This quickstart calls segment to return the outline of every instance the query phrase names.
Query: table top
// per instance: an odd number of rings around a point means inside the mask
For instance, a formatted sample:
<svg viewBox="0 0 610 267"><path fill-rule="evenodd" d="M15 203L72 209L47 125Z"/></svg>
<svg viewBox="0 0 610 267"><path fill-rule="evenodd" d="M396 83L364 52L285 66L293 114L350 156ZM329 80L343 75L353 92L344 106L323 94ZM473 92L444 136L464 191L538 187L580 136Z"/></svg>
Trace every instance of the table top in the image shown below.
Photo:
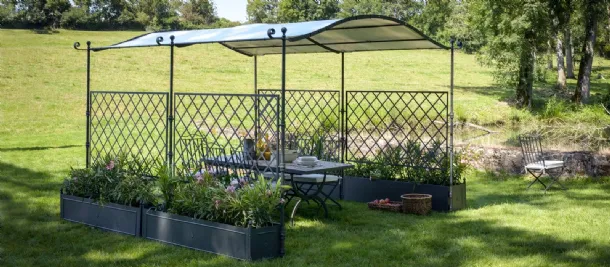
<svg viewBox="0 0 610 267"><path fill-rule="evenodd" d="M255 167L259 169L268 169L272 171L283 171L284 173L301 175L304 174L308 174L323 173L351 168L353 167L353 164L318 160L316 166L308 166L292 163L279 164L281 165L278 169L276 161L256 160L247 160L239 164L233 162L240 162L239 157L240 159L241 155L231 155L227 158L205 158L201 161L208 164L217 164L242 165L245 167L250 168Z"/></svg>

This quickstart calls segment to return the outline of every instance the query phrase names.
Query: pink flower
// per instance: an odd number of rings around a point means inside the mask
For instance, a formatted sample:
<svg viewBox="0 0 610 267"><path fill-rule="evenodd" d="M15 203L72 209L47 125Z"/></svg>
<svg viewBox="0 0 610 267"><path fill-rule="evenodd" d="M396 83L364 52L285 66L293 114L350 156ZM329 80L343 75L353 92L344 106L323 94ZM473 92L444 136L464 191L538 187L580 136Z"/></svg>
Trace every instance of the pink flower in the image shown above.
<svg viewBox="0 0 610 267"><path fill-rule="evenodd" d="M216 209L218 209L220 204L221 204L221 201L219 200L215 200L215 204L214 204Z"/></svg>
<svg viewBox="0 0 610 267"><path fill-rule="evenodd" d="M281 198L279 202L281 203L279 204L284 204L285 203L285 199L283 198Z"/></svg>
<svg viewBox="0 0 610 267"><path fill-rule="evenodd" d="M231 185L226 188L226 192L230 193L234 193L235 191L235 187Z"/></svg>
<svg viewBox="0 0 610 267"><path fill-rule="evenodd" d="M112 170L115 166L115 164L113 160L111 160L106 167L107 170Z"/></svg>

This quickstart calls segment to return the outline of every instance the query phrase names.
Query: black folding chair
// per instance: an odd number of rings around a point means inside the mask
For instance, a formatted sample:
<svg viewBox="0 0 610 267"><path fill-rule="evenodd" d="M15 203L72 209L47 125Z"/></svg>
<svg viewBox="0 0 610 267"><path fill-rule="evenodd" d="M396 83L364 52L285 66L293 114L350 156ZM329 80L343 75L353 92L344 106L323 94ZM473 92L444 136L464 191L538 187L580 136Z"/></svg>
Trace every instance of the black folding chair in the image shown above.
<svg viewBox="0 0 610 267"><path fill-rule="evenodd" d="M299 198L293 209L291 216L292 224L294 221L294 216L301 202L305 201L309 203L309 199L320 205L324 210L326 218L328 214L326 203L329 200L342 209L342 206L335 200L331 196L334 191L339 186L342 181L342 172L337 173L306 174L304 175L293 175L289 181L292 185L293 189L289 194L288 202L295 197ZM295 140L297 149L300 155L316 156L318 159L326 161L340 161L340 154L341 142L336 140L316 139L299 139ZM324 186L332 186L328 193L324 191ZM316 193L309 194L313 189ZM324 196L320 198L318 194Z"/></svg>
<svg viewBox="0 0 610 267"><path fill-rule="evenodd" d="M563 174L565 167L564 161L558 160L551 160L545 159L542 149L541 142L541 137L537 135L520 135L518 138L521 146L523 155L524 169L534 177L534 180L527 187L528 190L534 183L539 182L544 188L545 193L555 183L559 184L563 190L568 189L559 181L559 177ZM539 178L546 174L550 177L551 181L547 186Z"/></svg>

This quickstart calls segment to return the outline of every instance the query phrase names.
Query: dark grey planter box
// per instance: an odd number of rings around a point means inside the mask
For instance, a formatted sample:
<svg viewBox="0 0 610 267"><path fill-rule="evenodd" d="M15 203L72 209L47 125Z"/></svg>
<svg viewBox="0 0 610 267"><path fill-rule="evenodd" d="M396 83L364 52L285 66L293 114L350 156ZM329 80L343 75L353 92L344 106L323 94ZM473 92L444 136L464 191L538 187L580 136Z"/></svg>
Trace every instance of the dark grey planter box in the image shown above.
<svg viewBox="0 0 610 267"><path fill-rule="evenodd" d="M60 214L61 218L69 221L83 224L109 231L136 236L140 236L142 212L142 208L122 205L111 203L99 204L90 199L68 195L60 194Z"/></svg>
<svg viewBox="0 0 610 267"><path fill-rule="evenodd" d="M142 224L142 236L149 239L208 252L245 260L255 260L280 257L280 225L276 225L263 228L245 228L219 223L195 219L189 217L166 213L153 210L149 210L144 213Z"/></svg>
<svg viewBox="0 0 610 267"><path fill-rule="evenodd" d="M401 201L400 195L413 192L414 184L410 182L395 181L389 180L371 180L367 178L353 177L345 177L343 180L343 190L344 200L360 202L369 202L376 199L381 199L388 198L393 201ZM466 184L453 185L453 198L449 198L449 186L422 184L415 187L415 193L422 193L432 195L432 209L436 211L450 211L450 204L453 204L452 210L462 209L466 207Z"/></svg>

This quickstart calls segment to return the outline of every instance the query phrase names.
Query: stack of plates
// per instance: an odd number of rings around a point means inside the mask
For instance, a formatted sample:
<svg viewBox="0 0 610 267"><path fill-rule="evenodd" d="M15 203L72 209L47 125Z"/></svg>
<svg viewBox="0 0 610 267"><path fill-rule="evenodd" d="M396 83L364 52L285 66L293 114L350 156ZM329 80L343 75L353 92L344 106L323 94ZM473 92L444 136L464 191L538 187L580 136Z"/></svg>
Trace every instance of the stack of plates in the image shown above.
<svg viewBox="0 0 610 267"><path fill-rule="evenodd" d="M304 156L296 159L293 163L304 166L313 167L317 165L319 161L316 157L310 156Z"/></svg>

